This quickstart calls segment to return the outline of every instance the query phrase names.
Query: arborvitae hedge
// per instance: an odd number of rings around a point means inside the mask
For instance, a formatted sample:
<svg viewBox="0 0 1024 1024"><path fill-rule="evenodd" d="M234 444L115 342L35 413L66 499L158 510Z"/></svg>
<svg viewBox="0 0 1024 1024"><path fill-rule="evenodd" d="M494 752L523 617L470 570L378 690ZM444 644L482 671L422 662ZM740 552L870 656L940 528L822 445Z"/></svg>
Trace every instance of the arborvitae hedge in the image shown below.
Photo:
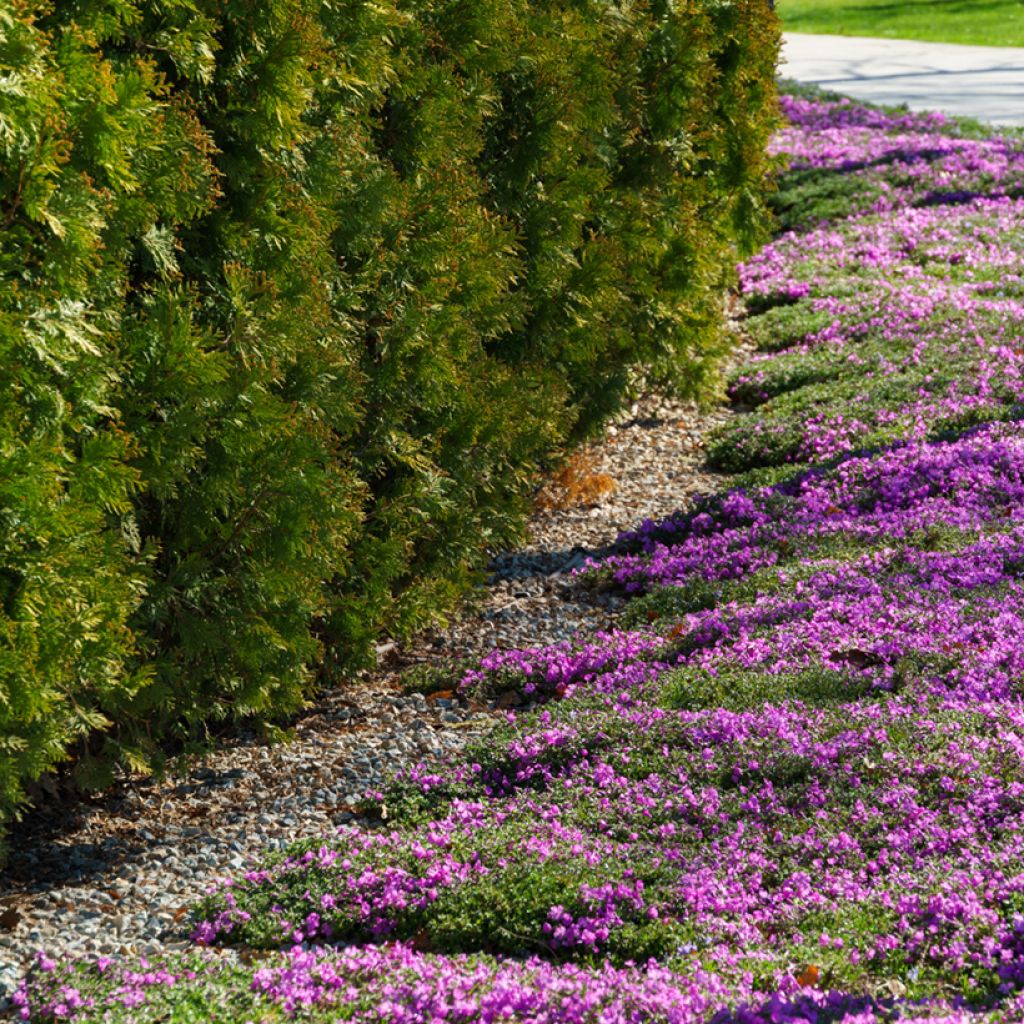
<svg viewBox="0 0 1024 1024"><path fill-rule="evenodd" d="M642 366L694 394L705 388L720 350L720 292L761 231L765 141L773 123L777 26L765 0L264 0L15 0L0 9L0 818L17 809L26 784L74 752L82 781L101 782L114 765L151 766L169 746L201 740L215 723L245 716L268 721L297 709L318 675L331 680L368 659L381 632L406 633L452 605L484 549L515 538L536 468L563 444L590 432L621 404L632 368Z"/></svg>

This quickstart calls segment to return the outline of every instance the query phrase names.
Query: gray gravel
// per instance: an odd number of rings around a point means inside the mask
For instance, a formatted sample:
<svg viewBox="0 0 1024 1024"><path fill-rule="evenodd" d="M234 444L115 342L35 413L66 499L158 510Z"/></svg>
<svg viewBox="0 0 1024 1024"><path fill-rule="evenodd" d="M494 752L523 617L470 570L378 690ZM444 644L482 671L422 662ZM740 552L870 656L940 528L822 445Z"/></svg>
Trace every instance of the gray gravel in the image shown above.
<svg viewBox="0 0 1024 1024"><path fill-rule="evenodd" d="M469 740L485 733L499 712L455 699L402 694L397 680L401 668L450 656L478 657L495 648L546 644L609 625L621 598L589 594L574 582L572 571L640 520L684 507L696 492L717 489L721 480L703 469L704 434L732 414L723 408L704 413L689 404L653 397L639 402L587 450L596 471L611 476L615 488L597 503L536 513L530 525L530 540L522 549L495 557L488 582L465 613L447 629L430 631L405 648L381 644L382 669L322 698L297 724L293 741L270 747L254 737L240 737L184 774L158 781L127 780L113 791L70 807L44 806L24 822L12 838L12 857L0 885L0 1006L38 948L56 956L89 953L150 953L187 944L188 907L211 880L243 869L265 851L303 836L327 833L340 824L358 819L358 804L393 771L415 763L448 760Z"/></svg>
<svg viewBox="0 0 1024 1024"><path fill-rule="evenodd" d="M324 834L358 816L358 804L383 783L386 770L447 758L471 737L483 734L495 715L450 700L446 708L419 695L402 695L378 680L324 696L296 726L294 741L271 747L243 738L212 756L188 774L156 782L137 781L70 810L45 809L26 822L27 831L13 837L12 854L0 891L0 984L9 989L37 948L52 954L149 952L187 944L187 907L211 880L244 869L263 852L302 836Z"/></svg>

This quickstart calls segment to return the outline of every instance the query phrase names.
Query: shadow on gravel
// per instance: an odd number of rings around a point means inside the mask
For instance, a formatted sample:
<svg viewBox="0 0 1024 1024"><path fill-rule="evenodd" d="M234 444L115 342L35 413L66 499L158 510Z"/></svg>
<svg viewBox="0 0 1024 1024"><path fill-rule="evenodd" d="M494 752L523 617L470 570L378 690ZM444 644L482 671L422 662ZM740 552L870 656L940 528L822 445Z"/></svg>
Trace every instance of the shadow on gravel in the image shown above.
<svg viewBox="0 0 1024 1024"><path fill-rule="evenodd" d="M588 548L577 546L567 549L519 553L513 552L503 553L494 557L486 569L493 579L525 579L537 576L550 576L563 573L567 574L582 567L588 558L600 559L613 554L617 549L615 542L598 548Z"/></svg>
<svg viewBox="0 0 1024 1024"><path fill-rule="evenodd" d="M139 831L123 785L104 792L90 794L59 790L27 813L11 836L9 857L0 877L0 898L7 894L82 882L108 874L152 848L166 843L166 839ZM244 776L242 769L215 770L199 766L180 780L174 791L177 797L195 796L230 787ZM65 839L78 833L88 833L91 819L97 816L114 821L115 832L99 841ZM137 784L144 789L149 784L145 780Z"/></svg>
<svg viewBox="0 0 1024 1024"><path fill-rule="evenodd" d="M108 836L101 842L84 841L59 844L41 834L34 835L20 850L16 836L7 865L0 879L0 896L11 891L31 891L38 886L48 888L58 885L82 883L105 874L122 863L143 853L149 844L132 836L130 827L123 836ZM55 821L51 826L51 835L61 834L62 828Z"/></svg>
<svg viewBox="0 0 1024 1024"><path fill-rule="evenodd" d="M212 788L220 789L229 787L235 782L244 778L245 773L241 768L227 769L218 771L204 766L192 772L188 779L181 782L175 788L175 794L181 796L200 793Z"/></svg>

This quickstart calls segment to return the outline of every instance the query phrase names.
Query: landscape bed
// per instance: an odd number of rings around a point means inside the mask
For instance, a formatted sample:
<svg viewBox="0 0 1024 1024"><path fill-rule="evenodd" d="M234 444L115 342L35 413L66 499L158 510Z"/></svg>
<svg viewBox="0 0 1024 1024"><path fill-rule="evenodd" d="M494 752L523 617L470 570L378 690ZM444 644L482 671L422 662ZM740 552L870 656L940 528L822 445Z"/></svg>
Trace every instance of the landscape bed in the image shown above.
<svg viewBox="0 0 1024 1024"><path fill-rule="evenodd" d="M217 886L196 904L193 952L141 961L63 961L43 955L14 998L23 1021L353 1020L871 1024L884 1021L1011 1022L1024 1018L1024 681L1024 255L1024 156L1014 139L978 137L937 115L891 114L844 102L788 97L777 149L791 161L775 202L790 230L741 269L749 332L760 352L729 381L733 400L750 410L711 445L710 459L738 477L694 507L620 537L617 553L584 569L587 581L631 595L620 630L549 648L495 652L457 681L464 693L518 698L527 704L460 763L395 779L381 799L376 823L307 839Z"/></svg>

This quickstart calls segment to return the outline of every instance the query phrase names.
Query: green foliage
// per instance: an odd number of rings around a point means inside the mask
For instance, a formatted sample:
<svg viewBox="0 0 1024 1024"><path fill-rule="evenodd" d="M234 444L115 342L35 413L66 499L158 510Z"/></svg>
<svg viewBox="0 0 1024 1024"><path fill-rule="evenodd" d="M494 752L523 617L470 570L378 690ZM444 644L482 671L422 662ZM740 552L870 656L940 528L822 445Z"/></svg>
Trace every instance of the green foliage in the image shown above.
<svg viewBox="0 0 1024 1024"><path fill-rule="evenodd" d="M456 689L467 671L476 666L471 658L445 658L440 661L414 665L402 672L400 680L403 691L408 694L416 693L429 694Z"/></svg>
<svg viewBox="0 0 1024 1024"><path fill-rule="evenodd" d="M836 703L850 703L871 695L871 684L855 674L822 667L798 672L775 675L749 670L734 670L714 675L703 669L687 667L674 670L663 677L664 687L663 703L667 706L691 711L719 707L740 711L750 710L787 700L797 700L815 707Z"/></svg>
<svg viewBox="0 0 1024 1024"><path fill-rule="evenodd" d="M707 391L722 345L720 292L764 228L765 139L773 126L777 26L764 0L700 0L681 9L662 0L631 6L453 0L227 3L210 0L26 0L0 12L0 228L0 819L18 809L24 784L74 754L82 782L103 783L115 767L152 768L168 750L206 742L223 721L280 719L300 707L313 686L368 663L381 632L404 636L452 608L486 551L518 537L539 465L617 410L638 367L694 395Z"/></svg>
<svg viewBox="0 0 1024 1024"><path fill-rule="evenodd" d="M783 231L811 227L827 221L840 219L856 212L867 212L882 194L878 184L855 174L838 174L831 168L812 168L788 174L776 194L772 196L771 206Z"/></svg>
<svg viewBox="0 0 1024 1024"><path fill-rule="evenodd" d="M697 578L678 586L660 586L645 594L630 601L623 610L621 616L622 626L627 629L635 629L663 619L680 619L687 614L714 608L720 603L722 588L720 583Z"/></svg>
<svg viewBox="0 0 1024 1024"><path fill-rule="evenodd" d="M908 416L899 412L925 400L940 403L946 396L971 387L981 358L976 347L961 342L959 335L967 335L963 316L945 306L915 328L921 333L899 337L882 327L851 332L855 348L838 359L831 344L818 344L815 333L841 321L831 315L825 318L811 308L814 300L806 299L791 305L774 307L746 320L759 347L774 352L772 360L742 367L728 381L728 394L742 407L757 407L758 417L744 417L714 433L708 448L709 463L718 469L745 474L744 483L769 482L780 478L771 471L780 466L792 475L800 466L818 461L816 451L807 442L807 424L838 414L857 427L855 450L874 450L906 437ZM931 415L930 439L955 438L978 424L1009 419L1016 415L1014 387L998 377L990 385L991 398L967 410L945 413L938 409ZM975 318L981 330L989 326L984 313ZM992 331L1004 329L992 318Z"/></svg>

